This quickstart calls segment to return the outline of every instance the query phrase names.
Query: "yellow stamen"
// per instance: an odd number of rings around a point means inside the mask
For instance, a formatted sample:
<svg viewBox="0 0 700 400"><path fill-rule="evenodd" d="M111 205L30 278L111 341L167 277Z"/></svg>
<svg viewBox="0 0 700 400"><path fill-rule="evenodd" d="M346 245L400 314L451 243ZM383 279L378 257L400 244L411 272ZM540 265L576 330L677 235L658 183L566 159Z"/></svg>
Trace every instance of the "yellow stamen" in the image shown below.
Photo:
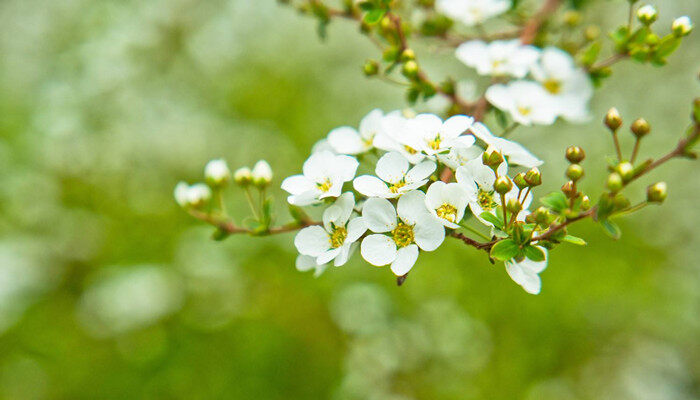
<svg viewBox="0 0 700 400"><path fill-rule="evenodd" d="M457 214L457 208L449 204L445 203L436 209L437 216L450 222L455 222Z"/></svg>
<svg viewBox="0 0 700 400"><path fill-rule="evenodd" d="M400 222L397 226L391 233L395 242L398 248L402 248L412 244L414 240L414 236L413 227L402 222Z"/></svg>
<svg viewBox="0 0 700 400"><path fill-rule="evenodd" d="M326 193L324 192L328 192L331 189L332 185L332 184L330 181L330 179L327 179L321 183L317 183L317 186L320 191Z"/></svg>
<svg viewBox="0 0 700 400"><path fill-rule="evenodd" d="M551 79L544 80L543 86L547 91L553 94L558 94L561 90L561 82L555 79Z"/></svg>
<svg viewBox="0 0 700 400"><path fill-rule="evenodd" d="M524 116L526 116L530 114L532 110L531 109L530 107L524 107L518 106L517 108L519 113Z"/></svg>
<svg viewBox="0 0 700 400"><path fill-rule="evenodd" d="M477 201L478 203L484 211L490 211L495 208L497 204L494 200L493 191L485 191L480 188L477 197Z"/></svg>
<svg viewBox="0 0 700 400"><path fill-rule="evenodd" d="M337 248L342 246L347 236L347 230L343 227L335 227L331 235L330 234L330 239L331 247L333 248Z"/></svg>
<svg viewBox="0 0 700 400"><path fill-rule="evenodd" d="M417 150L409 146L405 145L404 146L405 151L412 155L417 153Z"/></svg>
<svg viewBox="0 0 700 400"><path fill-rule="evenodd" d="M403 180L392 184L389 188L390 192L393 193L398 193L400 189L406 185L406 184Z"/></svg>

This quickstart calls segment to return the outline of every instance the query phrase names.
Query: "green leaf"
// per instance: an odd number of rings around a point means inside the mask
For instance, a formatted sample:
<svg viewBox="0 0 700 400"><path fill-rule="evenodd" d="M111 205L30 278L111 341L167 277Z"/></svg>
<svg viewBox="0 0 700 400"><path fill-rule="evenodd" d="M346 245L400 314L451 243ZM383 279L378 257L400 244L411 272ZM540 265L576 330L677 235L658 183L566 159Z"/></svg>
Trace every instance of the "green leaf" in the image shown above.
<svg viewBox="0 0 700 400"><path fill-rule="evenodd" d="M225 230L220 228L216 228L212 235L212 239L216 241L222 241L227 238L231 234Z"/></svg>
<svg viewBox="0 0 700 400"><path fill-rule="evenodd" d="M373 9L365 14L363 18L364 22L369 25L373 25L377 23L383 18L387 11L384 9Z"/></svg>
<svg viewBox="0 0 700 400"><path fill-rule="evenodd" d="M604 219L600 221L601 225L604 229L605 232L611 237L616 240L620 238L621 234L621 231L618 225L608 219Z"/></svg>
<svg viewBox="0 0 700 400"><path fill-rule="evenodd" d="M495 215L488 212L482 212L480 215L481 218L486 221L491 223L497 228L502 229L503 225L503 223L499 217Z"/></svg>
<svg viewBox="0 0 700 400"><path fill-rule="evenodd" d="M540 262L545 260L546 256L544 252L539 247L533 246L528 246L524 248L524 253L526 258L530 259L531 261Z"/></svg>
<svg viewBox="0 0 700 400"><path fill-rule="evenodd" d="M656 56L661 58L665 58L674 52L679 46L682 40L679 38L672 35L667 35L662 39L657 47L655 52Z"/></svg>
<svg viewBox="0 0 700 400"><path fill-rule="evenodd" d="M601 44L598 40L589 46L583 53L580 58L582 64L586 66L590 66L594 64L598 57L600 53L601 48Z"/></svg>
<svg viewBox="0 0 700 400"><path fill-rule="evenodd" d="M562 240L562 241L573 244L581 246L585 246L587 243L581 238L570 235L566 235Z"/></svg>
<svg viewBox="0 0 700 400"><path fill-rule="evenodd" d="M511 259L517 256L520 252L520 248L514 241L509 239L505 239L496 243L491 249L490 256L495 259L501 261L506 261Z"/></svg>
<svg viewBox="0 0 700 400"><path fill-rule="evenodd" d="M552 192L540 200L542 204L546 206L559 213L568 207L567 200L564 194L560 192Z"/></svg>

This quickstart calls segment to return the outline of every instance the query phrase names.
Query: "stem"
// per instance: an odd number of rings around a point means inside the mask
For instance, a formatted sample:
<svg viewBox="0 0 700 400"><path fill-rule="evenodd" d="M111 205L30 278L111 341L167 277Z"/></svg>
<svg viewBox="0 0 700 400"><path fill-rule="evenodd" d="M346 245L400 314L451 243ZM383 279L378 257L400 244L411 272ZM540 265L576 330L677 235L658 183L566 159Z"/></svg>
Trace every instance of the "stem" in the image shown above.
<svg viewBox="0 0 700 400"><path fill-rule="evenodd" d="M187 211L191 216L199 220L214 226L230 234L237 234L246 233L250 234L254 232L246 228L238 226L231 220L224 218L219 218L216 216L195 209L191 209ZM310 226L322 224L320 222L308 221L304 221L299 223L293 223L268 229L264 234L271 235L285 233L295 231Z"/></svg>
<svg viewBox="0 0 700 400"><path fill-rule="evenodd" d="M246 186L244 190L246 198L250 208L256 219L260 220L260 217L258 212L254 204L254 199L253 201L252 195L248 186Z"/></svg>
<svg viewBox="0 0 700 400"><path fill-rule="evenodd" d="M500 136L501 138L505 138L517 128L521 125L515 121L514 123L504 129Z"/></svg>
<svg viewBox="0 0 700 400"><path fill-rule="evenodd" d="M604 60L587 68L589 72L612 66L618 62L625 59L629 56L627 53L618 53Z"/></svg>
<svg viewBox="0 0 700 400"><path fill-rule="evenodd" d="M521 32L520 37L522 44L531 44L534 40L542 25L548 18L552 14L558 9L561 4L561 0L546 0L542 6L531 18L526 24Z"/></svg>
<svg viewBox="0 0 700 400"><path fill-rule="evenodd" d="M618 138L617 133L617 131L614 131L612 135L615 148L618 160L618 161L622 161L622 156L621 149Z"/></svg>
<svg viewBox="0 0 700 400"><path fill-rule="evenodd" d="M630 162L633 163L634 163L638 153L641 141L638 137L635 141L634 147L631 155Z"/></svg>
<svg viewBox="0 0 700 400"><path fill-rule="evenodd" d="M476 241L468 237L461 233L452 231L449 235L450 236L458 239L462 241L466 244L474 247L478 249L482 249L488 252L491 247L495 242L491 242L483 243Z"/></svg>
<svg viewBox="0 0 700 400"><path fill-rule="evenodd" d="M507 218L506 202L505 198L505 194L500 194L501 204L502 209L503 213L503 217L504 231L505 229L506 231L509 226L509 222Z"/></svg>

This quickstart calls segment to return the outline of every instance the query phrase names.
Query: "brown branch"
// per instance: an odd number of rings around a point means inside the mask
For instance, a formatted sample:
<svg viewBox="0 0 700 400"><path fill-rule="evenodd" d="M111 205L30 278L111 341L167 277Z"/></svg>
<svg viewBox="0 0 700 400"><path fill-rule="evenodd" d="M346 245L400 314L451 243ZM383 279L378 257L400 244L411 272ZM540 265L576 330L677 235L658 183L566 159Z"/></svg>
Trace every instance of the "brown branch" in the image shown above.
<svg viewBox="0 0 700 400"><path fill-rule="evenodd" d="M627 58L629 55L625 53L618 53L602 61L587 68L588 71L593 71L609 67Z"/></svg>
<svg viewBox="0 0 700 400"><path fill-rule="evenodd" d="M229 234L252 234L269 235L280 234L295 231L313 225L321 225L321 222L308 221L304 221L300 223L293 223L277 227L272 227L263 232L255 232L247 228L238 226L232 221L224 218L220 218L212 214L194 209L187 210L191 216L199 220L207 223Z"/></svg>
<svg viewBox="0 0 700 400"><path fill-rule="evenodd" d="M527 22L523 28L520 35L521 42L524 44L531 44L534 40L542 25L559 7L561 4L561 0L545 0L545 2L542 6Z"/></svg>
<svg viewBox="0 0 700 400"><path fill-rule="evenodd" d="M470 238L459 232L454 231L450 233L449 232L449 236L460 240L466 244L475 247L476 249L483 250L489 252L490 248L497 242L494 241L483 243Z"/></svg>

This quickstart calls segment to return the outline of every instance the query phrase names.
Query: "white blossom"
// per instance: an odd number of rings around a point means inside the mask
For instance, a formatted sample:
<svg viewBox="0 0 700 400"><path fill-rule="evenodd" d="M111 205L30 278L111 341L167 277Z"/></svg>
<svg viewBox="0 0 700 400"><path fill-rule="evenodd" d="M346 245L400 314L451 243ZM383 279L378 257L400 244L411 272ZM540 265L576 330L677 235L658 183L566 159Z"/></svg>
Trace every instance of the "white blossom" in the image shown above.
<svg viewBox="0 0 700 400"><path fill-rule="evenodd" d="M545 260L540 262L533 261L529 259L525 258L521 261L513 259L505 262L505 268L511 279L523 288L527 293L534 294L539 294L541 289L541 280L538 274L544 270L547 266L547 250L543 247L538 247L545 253Z"/></svg>
<svg viewBox="0 0 700 400"><path fill-rule="evenodd" d="M416 165L409 169L410 165L407 159L397 152L389 152L384 155L378 160L375 170L377 176L367 175L363 175L356 178L353 182L354 188L360 193L369 197L395 198L420 187L426 184L430 176L436 169L436 164L432 161L426 160Z"/></svg>
<svg viewBox="0 0 700 400"><path fill-rule="evenodd" d="M373 148L374 138L381 132L381 123L384 116L382 111L378 109L374 109L361 120L359 127L359 131L354 128L347 126L337 128L331 131L328 136L328 142L336 153L354 155L366 152Z"/></svg>
<svg viewBox="0 0 700 400"><path fill-rule="evenodd" d="M216 185L220 185L228 181L231 176L231 172L225 160L223 159L215 159L208 162L205 167L204 173L206 181Z"/></svg>
<svg viewBox="0 0 700 400"><path fill-rule="evenodd" d="M418 139L413 136L417 134L408 127L408 123L415 115L407 118L402 111L394 111L387 114L381 121L381 134L376 136L374 140L374 146L380 150L384 150L389 152L394 151L399 153L403 156L412 164L417 164L424 160L425 154L415 147Z"/></svg>
<svg viewBox="0 0 700 400"><path fill-rule="evenodd" d="M440 161L446 165L449 169L456 170L460 166L471 160L481 156L484 150L477 146L472 146L467 148L461 147L455 147L451 148L447 154L440 156Z"/></svg>
<svg viewBox="0 0 700 400"><path fill-rule="evenodd" d="M177 203L182 207L199 207L203 205L211 199L212 193L211 189L206 184L200 183L189 185L185 182L179 182L176 186L174 192L174 196Z"/></svg>
<svg viewBox="0 0 700 400"><path fill-rule="evenodd" d="M507 84L498 84L490 86L487 90L485 96L488 101L496 107L510 114L514 121L527 126L534 124L550 125L554 122L558 114L558 108L552 101L546 90L538 83L530 81L514 81Z"/></svg>
<svg viewBox="0 0 700 400"><path fill-rule="evenodd" d="M484 142L487 146L499 151L506 158L510 164L523 166L527 168L530 168L542 165L543 161L539 159L531 153L524 147L518 143L493 135L485 125L481 123L476 123L471 127L471 132L480 140Z"/></svg>
<svg viewBox="0 0 700 400"><path fill-rule="evenodd" d="M443 122L441 118L434 114L420 114L413 118L407 121L407 129L411 132L408 136L413 142L413 147L430 156L448 152L452 147L460 147L465 148L470 147L475 143L475 138L469 134L464 135L474 122L473 118L462 115L458 115L451 117Z"/></svg>
<svg viewBox="0 0 700 400"><path fill-rule="evenodd" d="M306 272L314 269L314 277L318 277L326 270L329 265L328 263L320 265L318 265L316 261L316 257L299 254L296 259L295 264L296 269L301 272Z"/></svg>
<svg viewBox="0 0 700 400"><path fill-rule="evenodd" d="M496 41L488 43L478 40L474 40L463 43L456 49L456 57L466 65L476 69L477 73L481 75L500 76L512 76L518 78L524 78L527 74L532 65L536 62L539 56L539 52L536 47L522 44L519 39L510 40Z"/></svg>
<svg viewBox="0 0 700 400"><path fill-rule="evenodd" d="M322 265L334 261L334 266L341 266L346 263L350 255L351 247L365 232L367 228L362 217L350 218L355 205L354 195L350 192L344 193L329 207L323 213L323 226L310 226L299 231L295 238L295 245L300 254L316 258L317 265Z"/></svg>
<svg viewBox="0 0 700 400"><path fill-rule="evenodd" d="M251 175L254 183L259 184L268 184L272 181L273 174L272 170L269 164L264 160L259 160L254 166L251 172Z"/></svg>
<svg viewBox="0 0 700 400"><path fill-rule="evenodd" d="M425 198L426 205L431 214L437 218L444 226L454 229L460 228L458 224L463 218L469 201L469 194L465 188L458 183L445 183L441 181L437 181L428 188Z"/></svg>
<svg viewBox="0 0 700 400"><path fill-rule="evenodd" d="M368 228L375 233L368 236L361 242L361 253L364 259L373 265L380 266L391 264L391 271L398 276L402 276L409 272L417 260L419 250L430 251L437 249L444 240L445 234L443 225L434 218L428 211L425 204L425 193L416 190L408 193L399 198L396 210L389 200L378 198L371 198L366 201L363 207L362 216Z"/></svg>
<svg viewBox="0 0 700 400"><path fill-rule="evenodd" d="M542 52L539 62L532 67L532 75L542 86L551 99L551 103L556 109L556 114L563 117L571 122L584 122L590 118L588 105L593 93L593 85L587 73L583 68L577 67L573 58L570 54L556 47L547 47Z"/></svg>
<svg viewBox="0 0 700 400"><path fill-rule="evenodd" d="M492 17L502 14L510 8L511 4L511 0L437 0L435 4L436 10L461 23L468 26L477 25Z"/></svg>
<svg viewBox="0 0 700 400"><path fill-rule="evenodd" d="M288 177L282 183L281 188L289 193L288 202L293 205L302 206L318 203L325 198L340 196L343 183L352 180L358 167L358 161L353 157L342 155L336 155L326 150L313 154L306 160L303 166L303 174Z"/></svg>

